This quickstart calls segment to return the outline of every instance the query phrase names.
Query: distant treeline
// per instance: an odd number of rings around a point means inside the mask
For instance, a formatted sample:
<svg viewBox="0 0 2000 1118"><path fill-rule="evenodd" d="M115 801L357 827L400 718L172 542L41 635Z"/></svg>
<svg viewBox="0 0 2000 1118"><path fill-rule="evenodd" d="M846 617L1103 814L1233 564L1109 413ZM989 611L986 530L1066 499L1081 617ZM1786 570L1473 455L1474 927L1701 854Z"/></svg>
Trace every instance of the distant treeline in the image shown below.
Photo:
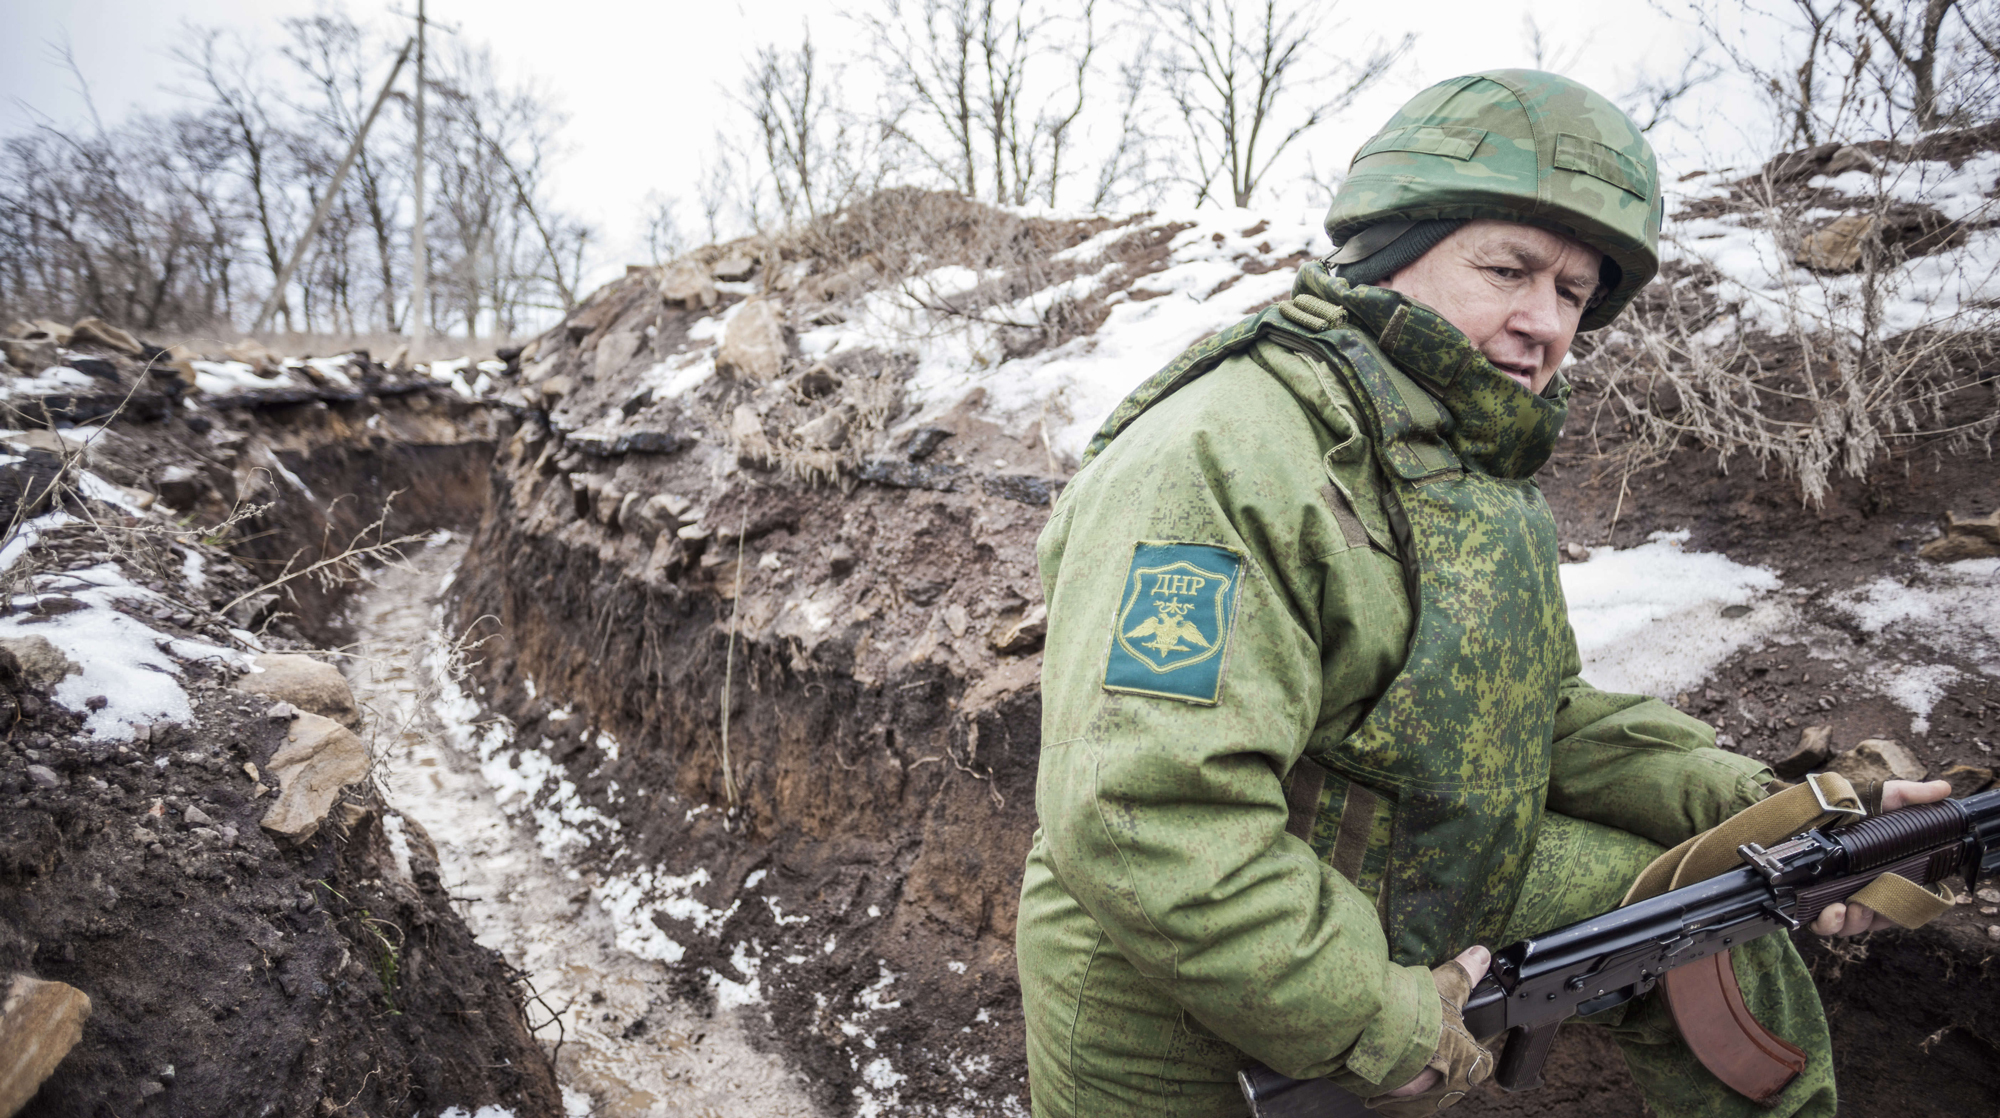
<svg viewBox="0 0 2000 1118"><path fill-rule="evenodd" d="M867 45L863 58L830 60L807 29L793 45L757 47L703 165L696 221L680 199L654 197L640 220L655 264L705 240L810 223L886 186L917 185L1005 205L1088 210L1147 207L1168 199L1247 206L1269 191L1278 161L1331 184L1347 153L1312 150L1314 132L1411 57L1417 35L1365 40L1329 0L866 0L841 16ZM223 31L192 30L178 48L177 110L70 129L48 123L0 142L0 316L102 317L143 331L247 325L270 291L400 47L334 9L282 23L283 46L269 53ZM413 106L407 69L280 302L274 326L302 332L407 332L419 313L434 332L513 335L572 305L599 235L553 202L547 174L561 157L563 116L546 89L502 78L488 50L437 34L427 62L429 305L411 308ZM1616 96L1646 130L1673 119L1695 90L1720 77L1755 90L1779 146L1900 137L1992 119L2000 99L2000 5L1990 0L1776 0L1761 9L1726 0L1692 0L1685 10L1697 46L1677 57L1649 59ZM1530 65L1567 70L1586 48L1527 22L1521 33Z"/></svg>

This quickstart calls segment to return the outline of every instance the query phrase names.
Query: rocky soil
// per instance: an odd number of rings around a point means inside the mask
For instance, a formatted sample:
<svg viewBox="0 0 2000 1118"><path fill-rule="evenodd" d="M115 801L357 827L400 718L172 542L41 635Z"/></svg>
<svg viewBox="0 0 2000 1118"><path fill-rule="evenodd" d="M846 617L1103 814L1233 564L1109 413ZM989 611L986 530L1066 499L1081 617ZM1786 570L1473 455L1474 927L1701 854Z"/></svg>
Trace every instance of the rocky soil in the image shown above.
<svg viewBox="0 0 2000 1118"><path fill-rule="evenodd" d="M489 442L482 414L430 383L346 357L347 385L198 394L160 355L110 331L45 343L54 368L88 368L89 392L38 390L10 380L5 476L11 501L0 663L0 971L66 985L89 999L77 1038L27 1103L24 1115L242 1114L311 1116L425 1113L498 1104L522 1115L561 1113L553 1067L530 1033L517 972L477 941L449 902L432 845L419 826L388 809L368 775L370 734L332 668L333 688L272 689L281 673L249 670L259 654L324 645L342 634L340 577L265 585L346 549L396 489L409 494L363 547L410 527L476 518ZM322 572L355 574L352 561Z"/></svg>

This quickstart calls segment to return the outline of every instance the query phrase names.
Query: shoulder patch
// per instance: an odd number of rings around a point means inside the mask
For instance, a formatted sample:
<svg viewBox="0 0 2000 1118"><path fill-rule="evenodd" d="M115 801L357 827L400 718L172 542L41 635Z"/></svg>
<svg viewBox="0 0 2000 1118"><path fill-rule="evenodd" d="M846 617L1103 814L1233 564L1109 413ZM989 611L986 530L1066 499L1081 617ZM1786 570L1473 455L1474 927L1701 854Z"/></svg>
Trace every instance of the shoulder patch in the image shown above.
<svg viewBox="0 0 2000 1118"><path fill-rule="evenodd" d="M1202 705L1215 705L1219 698L1227 641L1233 625L1242 560L1237 553L1219 546L1189 543L1140 541L1135 547L1114 625L1103 686L1107 690L1175 699Z"/></svg>

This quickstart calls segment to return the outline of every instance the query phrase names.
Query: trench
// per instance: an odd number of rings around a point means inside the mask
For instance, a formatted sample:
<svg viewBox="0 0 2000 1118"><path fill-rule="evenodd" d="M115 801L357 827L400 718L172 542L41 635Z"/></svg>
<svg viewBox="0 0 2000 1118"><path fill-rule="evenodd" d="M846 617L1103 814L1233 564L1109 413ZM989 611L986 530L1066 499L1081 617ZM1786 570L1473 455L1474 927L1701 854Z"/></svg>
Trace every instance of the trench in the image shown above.
<svg viewBox="0 0 2000 1118"><path fill-rule="evenodd" d="M749 1010L708 1011L673 994L669 964L642 959L617 947L611 919L589 896L586 873L561 866L541 849L525 815L526 799L494 784L476 756L454 746L439 701L445 692L437 654L440 595L466 558L467 542L442 531L404 564L386 569L349 603L348 614L356 639L346 668L358 701L373 719L381 785L391 806L426 832L437 848L443 879L456 907L481 944L499 951L511 967L527 972L536 996L530 1006L536 1037L553 1052L568 1114L628 1118L741 1113L808 1118L820 1114L777 1054L759 1050L736 1015Z"/></svg>

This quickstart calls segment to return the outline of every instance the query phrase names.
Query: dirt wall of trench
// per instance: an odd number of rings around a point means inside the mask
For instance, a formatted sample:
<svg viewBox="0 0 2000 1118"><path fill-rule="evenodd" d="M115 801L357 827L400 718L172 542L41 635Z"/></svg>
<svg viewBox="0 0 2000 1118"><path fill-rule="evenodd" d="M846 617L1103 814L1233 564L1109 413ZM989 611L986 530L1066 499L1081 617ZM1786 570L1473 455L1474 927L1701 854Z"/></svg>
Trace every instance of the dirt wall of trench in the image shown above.
<svg viewBox="0 0 2000 1118"><path fill-rule="evenodd" d="M245 1115L308 1118L503 1106L524 1118L562 1113L554 1072L523 1011L524 989L497 953L478 945L454 909L430 842L412 820L391 841L385 806L366 783L352 785L312 837L293 843L263 832L271 756L286 741L286 722L268 716L272 700L235 689L236 673L204 659L181 665L195 716L146 726L125 743L95 738L8 654L0 668L0 969L70 984L92 999L81 1037L21 1113L29 1116ZM135 494L152 493L182 526L217 525L238 505L267 506L229 532L172 533L106 505L91 510L103 530L82 522L47 532L28 560L61 587L62 572L113 567L150 597L127 614L160 635L230 646L230 627L258 627L270 648L324 647L343 638L344 587L297 579L252 608L224 613L226 603L282 572L339 552L398 489L388 536L478 523L493 446L485 412L421 385L361 398L253 400L122 416L93 438L83 467ZM40 599L27 621L59 618L78 604L37 585Z"/></svg>
<svg viewBox="0 0 2000 1118"><path fill-rule="evenodd" d="M1013 623L1037 591L1020 585L1040 510L983 496L860 488L849 494L747 480L714 498L708 520L733 527L669 575L640 541L578 514L567 477L532 464L542 448L519 438L496 465L494 503L456 586L459 624L490 639L475 654L487 704L562 765L581 797L621 822L618 843L592 846L583 861L605 877L645 866L676 877L707 871L692 897L709 910L731 913L709 932L664 916L658 926L689 952L679 966L689 995L712 997L704 973L746 981L734 958L745 943L764 961L761 987L771 1039L802 1065L823 1105L844 1112L876 1059L890 1060L902 1105L1000 1114L1025 1103L1021 1021L1012 945L1020 870L1033 824L1039 654L996 655L990 634ZM818 586L844 619L811 645L773 623L774 600L788 583ZM728 695L728 776L720 724ZM968 689L967 662L991 669ZM676 464L630 463L631 469L676 472ZM737 594L739 535L745 580ZM552 695L577 714L551 711ZM611 757L597 735L620 742Z"/></svg>

